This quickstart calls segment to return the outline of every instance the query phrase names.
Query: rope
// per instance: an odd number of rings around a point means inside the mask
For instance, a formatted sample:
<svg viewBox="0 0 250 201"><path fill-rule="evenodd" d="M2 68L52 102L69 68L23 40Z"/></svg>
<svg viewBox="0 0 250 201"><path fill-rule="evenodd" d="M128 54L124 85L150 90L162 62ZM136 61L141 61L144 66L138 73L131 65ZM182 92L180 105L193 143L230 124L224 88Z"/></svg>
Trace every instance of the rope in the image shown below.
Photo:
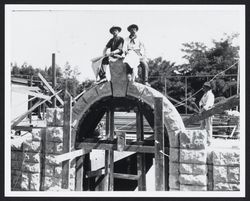
<svg viewBox="0 0 250 201"><path fill-rule="evenodd" d="M232 65L226 69L220 72L213 77L209 82L210 82L216 78L216 77L224 72L225 72L236 65L238 63L240 63L238 61L236 62ZM188 98L181 101L180 102L180 103L174 106L177 107L178 107L182 105L183 104L179 104L181 103L185 102L185 101L190 99L191 98L195 95L202 90L202 88L200 89Z"/></svg>

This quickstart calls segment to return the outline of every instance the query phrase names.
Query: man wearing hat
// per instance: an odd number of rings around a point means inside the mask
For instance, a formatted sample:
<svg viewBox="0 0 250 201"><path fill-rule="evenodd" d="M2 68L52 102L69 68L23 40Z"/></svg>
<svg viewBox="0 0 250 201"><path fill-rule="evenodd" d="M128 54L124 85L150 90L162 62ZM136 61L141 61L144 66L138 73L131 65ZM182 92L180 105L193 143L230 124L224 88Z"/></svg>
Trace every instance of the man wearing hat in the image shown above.
<svg viewBox="0 0 250 201"><path fill-rule="evenodd" d="M100 80L102 80L106 79L106 65L110 64L109 63L109 56L116 58L121 57L122 53L123 53L123 49L124 39L118 35L121 30L122 29L118 26L112 26L109 31L113 36L114 37L110 39L106 45L103 51L103 56L105 56L102 61L102 64L99 73ZM110 53L108 54L107 55L107 50L110 49Z"/></svg>
<svg viewBox="0 0 250 201"><path fill-rule="evenodd" d="M136 73L138 72L133 72L133 69L136 69L136 67L140 64L140 66L142 69L142 83L148 85L148 65L146 61L146 50L143 42L138 38L136 34L139 29L137 25L135 24L131 24L127 29L130 33L129 37L128 37L124 40L124 44L123 49L125 56L124 63L126 63L128 64L127 71L128 75L133 74L131 73ZM137 55L138 59L138 65L137 64L136 62L132 61L130 63L129 59L126 59L126 55L129 55L130 51L134 51L132 52L137 54L134 55ZM137 65L137 66L132 66L135 65Z"/></svg>
<svg viewBox="0 0 250 201"><path fill-rule="evenodd" d="M201 99L199 103L200 109L201 107L201 112L207 110L211 109L213 107L214 103L214 93L213 95L212 90L211 84L210 82L206 82L203 84L203 88L204 94ZM209 146L211 144L212 134L212 117L208 117L207 119L201 121L201 129L206 129L208 134L207 141Z"/></svg>

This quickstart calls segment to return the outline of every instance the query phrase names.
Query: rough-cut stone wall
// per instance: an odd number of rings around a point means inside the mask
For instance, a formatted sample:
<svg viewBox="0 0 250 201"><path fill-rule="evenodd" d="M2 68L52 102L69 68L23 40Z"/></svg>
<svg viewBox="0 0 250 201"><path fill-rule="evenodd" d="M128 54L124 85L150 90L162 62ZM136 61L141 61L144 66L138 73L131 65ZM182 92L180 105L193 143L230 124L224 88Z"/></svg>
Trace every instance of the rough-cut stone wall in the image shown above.
<svg viewBox="0 0 250 201"><path fill-rule="evenodd" d="M207 190L216 191L239 191L240 189L240 159L239 150L237 149L216 149L218 150L209 151L209 155L207 163L208 163L208 168L209 172L208 177L209 182L208 183L209 189Z"/></svg>
<svg viewBox="0 0 250 201"><path fill-rule="evenodd" d="M15 191L17 190L28 191L40 191L41 171L41 160L42 156L41 152L42 148L42 137L45 133L45 129L33 129L31 133L31 137L22 143L17 146L12 145L11 160L11 189Z"/></svg>
<svg viewBox="0 0 250 201"><path fill-rule="evenodd" d="M53 158L57 155L63 154L63 109L55 108L48 108L46 112L46 118L47 124L45 142L45 162L43 182L43 190L47 191L48 190L52 191L53 190L60 190L62 185L62 163L58 163L58 164L54 162ZM75 188L75 160L72 160L70 164L70 174L69 189L67 190L74 190Z"/></svg>
<svg viewBox="0 0 250 201"><path fill-rule="evenodd" d="M186 130L186 131L179 133L179 137L174 146L170 147L169 178L169 186L171 191L203 191L207 190L207 179L206 156L206 132L203 130Z"/></svg>

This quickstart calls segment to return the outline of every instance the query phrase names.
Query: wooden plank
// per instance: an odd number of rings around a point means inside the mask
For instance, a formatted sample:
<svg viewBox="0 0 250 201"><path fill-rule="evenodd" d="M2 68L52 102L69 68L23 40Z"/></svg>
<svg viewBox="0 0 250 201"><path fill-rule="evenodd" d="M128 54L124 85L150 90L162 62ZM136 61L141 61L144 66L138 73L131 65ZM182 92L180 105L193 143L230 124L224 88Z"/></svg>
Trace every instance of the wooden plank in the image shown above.
<svg viewBox="0 0 250 201"><path fill-rule="evenodd" d="M12 88L11 91L24 94L28 94L29 96L33 96L35 97L44 99L49 100L50 98L50 96L45 95L41 93L33 92L25 89L19 88Z"/></svg>
<svg viewBox="0 0 250 201"><path fill-rule="evenodd" d="M59 94L54 91L54 90L49 84L43 76L39 73L38 74L39 77L49 90L51 91L54 96L55 94L56 99L60 102L61 105L64 105L64 103L62 99L56 94Z"/></svg>
<svg viewBox="0 0 250 201"><path fill-rule="evenodd" d="M75 174L76 178L76 183L75 190L78 191L83 191L83 175L84 167L83 165L85 156L79 156L81 157L77 157L76 160L76 170Z"/></svg>
<svg viewBox="0 0 250 201"><path fill-rule="evenodd" d="M48 100L42 100L44 101L39 100L38 103L37 103L31 108L26 112L13 121L12 122L11 129L12 129L16 126L29 114L40 105L46 102ZM57 91L57 94L61 92L60 90L58 93ZM52 97L56 94L53 95L49 97Z"/></svg>
<svg viewBox="0 0 250 201"><path fill-rule="evenodd" d="M109 166L110 160L109 149L105 150L105 175L103 181L103 185L102 187L104 191L108 191L109 187ZM110 113L108 110L106 113L106 125L105 123L106 128L105 129L106 133L106 137L110 136L109 135L110 123L109 124L110 120Z"/></svg>
<svg viewBox="0 0 250 201"><path fill-rule="evenodd" d="M55 89L56 85L56 73L55 58L55 53L53 53L52 56L52 88ZM52 99L52 107L55 108L56 106L56 99L54 96Z"/></svg>
<svg viewBox="0 0 250 201"><path fill-rule="evenodd" d="M222 113L224 111L232 108L238 105L239 105L239 95L235 95L214 105L210 110L204 111L198 114L193 115L189 118L184 120L184 122L185 126L205 119L216 114Z"/></svg>
<svg viewBox="0 0 250 201"><path fill-rule="evenodd" d="M114 151L112 150L109 151L110 157L110 162L109 179L109 191L113 191L114 189L114 175L113 177L114 169ZM110 114L110 140L113 140L114 138L114 110L111 109Z"/></svg>
<svg viewBox="0 0 250 201"><path fill-rule="evenodd" d="M165 189L165 168L164 155L160 152L163 152L164 148L164 127L163 108L163 101L162 97L155 97L154 100L155 101L154 106L155 109L154 114L155 143L155 190L158 191L164 191Z"/></svg>
<svg viewBox="0 0 250 201"><path fill-rule="evenodd" d="M105 174L105 169L100 169L98 170L92 171L88 171L86 174L87 177L93 177L100 176Z"/></svg>
<svg viewBox="0 0 250 201"><path fill-rule="evenodd" d="M63 134L63 153L70 153L71 149L70 147L71 145L71 128L72 112L71 95L66 91L65 90L64 105L64 115ZM70 164L69 160L66 160L62 162L62 188L64 189L68 189L69 183L69 172Z"/></svg>
<svg viewBox="0 0 250 201"><path fill-rule="evenodd" d="M138 180L138 191L146 191L146 178L145 165L146 167L145 160L145 154L143 153L137 153L137 174L139 175ZM137 137L137 141L139 142L144 140L144 132L143 117L142 112L138 109L136 112L136 125Z"/></svg>
<svg viewBox="0 0 250 201"><path fill-rule="evenodd" d="M134 180L138 180L140 175L125 174L117 173L113 173L115 179L116 178L121 179Z"/></svg>

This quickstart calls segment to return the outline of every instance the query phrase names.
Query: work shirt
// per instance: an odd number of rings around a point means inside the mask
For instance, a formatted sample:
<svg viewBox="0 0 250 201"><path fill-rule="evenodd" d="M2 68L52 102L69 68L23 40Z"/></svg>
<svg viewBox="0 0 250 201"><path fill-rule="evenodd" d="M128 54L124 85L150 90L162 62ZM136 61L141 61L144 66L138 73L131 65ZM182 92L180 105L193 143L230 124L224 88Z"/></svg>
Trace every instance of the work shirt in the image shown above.
<svg viewBox="0 0 250 201"><path fill-rule="evenodd" d="M199 103L199 106L203 108L205 110L211 109L214 104L214 93L213 95L212 90L210 90L205 93L204 94L201 99Z"/></svg>
<svg viewBox="0 0 250 201"><path fill-rule="evenodd" d="M134 50L137 54L138 56L142 57L146 57L146 49L143 42L137 37L137 36L133 38L130 36L126 38L125 37L123 49L124 52L128 52L130 50Z"/></svg>
<svg viewBox="0 0 250 201"><path fill-rule="evenodd" d="M106 46L106 48L110 48L112 52L113 51L118 49L122 51L118 54L120 55L124 52L122 52L123 48L124 40L122 37L118 36L116 37L114 39L114 37L109 40Z"/></svg>

